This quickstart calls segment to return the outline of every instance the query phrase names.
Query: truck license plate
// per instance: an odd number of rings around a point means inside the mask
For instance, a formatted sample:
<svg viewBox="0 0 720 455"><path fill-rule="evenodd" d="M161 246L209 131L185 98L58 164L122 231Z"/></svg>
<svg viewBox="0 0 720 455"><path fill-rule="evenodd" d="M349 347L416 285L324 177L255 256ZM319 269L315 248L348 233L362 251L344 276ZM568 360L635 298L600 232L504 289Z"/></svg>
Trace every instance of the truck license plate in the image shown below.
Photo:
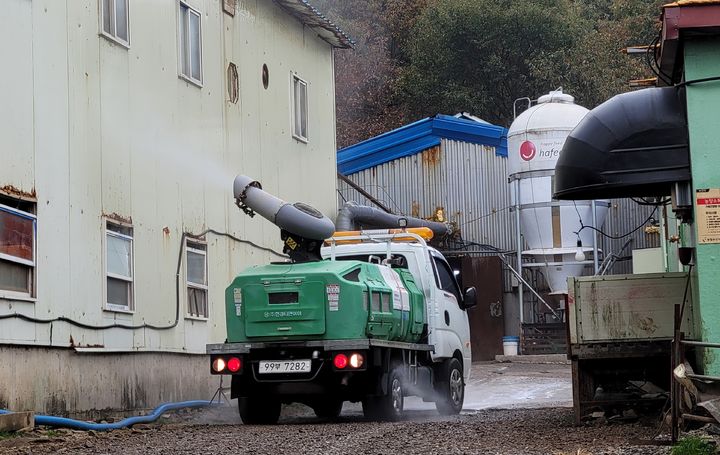
<svg viewBox="0 0 720 455"><path fill-rule="evenodd" d="M307 373L311 371L311 360L281 360L277 361L259 361L259 374L268 374L301 373Z"/></svg>

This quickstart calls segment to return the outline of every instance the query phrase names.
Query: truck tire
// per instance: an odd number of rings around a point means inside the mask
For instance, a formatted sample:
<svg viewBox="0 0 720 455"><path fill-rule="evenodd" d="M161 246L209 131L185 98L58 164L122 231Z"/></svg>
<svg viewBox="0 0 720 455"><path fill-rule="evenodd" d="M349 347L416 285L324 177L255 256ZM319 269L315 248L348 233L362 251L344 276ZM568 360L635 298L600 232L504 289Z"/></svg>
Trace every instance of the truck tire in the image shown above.
<svg viewBox="0 0 720 455"><path fill-rule="evenodd" d="M401 373L397 370L393 370L390 375L388 382L388 393L383 396L369 396L362 400L363 413L366 419L384 421L395 421L400 419L403 415L404 397L405 392Z"/></svg>
<svg viewBox="0 0 720 455"><path fill-rule="evenodd" d="M238 398L239 415L244 424L253 425L268 425L277 423L281 410L281 404L278 400L247 397Z"/></svg>
<svg viewBox="0 0 720 455"><path fill-rule="evenodd" d="M437 372L437 381L435 387L438 397L436 401L436 408L441 415L457 415L462 409L464 398L464 390L465 386L464 381L462 364L455 358L451 358L442 363Z"/></svg>
<svg viewBox="0 0 720 455"><path fill-rule="evenodd" d="M318 402L312 405L312 408L315 414L318 418L332 420L337 419L340 415L342 410L343 404L343 400L329 398L327 400Z"/></svg>

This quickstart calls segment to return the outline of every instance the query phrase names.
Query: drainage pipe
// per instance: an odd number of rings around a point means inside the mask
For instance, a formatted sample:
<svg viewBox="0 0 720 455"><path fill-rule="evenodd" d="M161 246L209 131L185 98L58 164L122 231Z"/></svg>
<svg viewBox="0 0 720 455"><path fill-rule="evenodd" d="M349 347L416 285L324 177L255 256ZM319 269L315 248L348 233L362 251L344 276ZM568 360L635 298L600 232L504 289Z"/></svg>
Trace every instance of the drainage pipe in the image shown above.
<svg viewBox="0 0 720 455"><path fill-rule="evenodd" d="M155 421L169 411L187 408L194 408L205 407L213 405L213 401L201 400L194 400L192 401L187 401L163 404L154 409L152 413L144 416L140 416L130 417L114 423L94 423L67 418L54 416L40 415L35 416L35 424L40 425L81 430L107 431L129 427L133 425L150 423ZM8 414L13 412L0 409L0 414Z"/></svg>

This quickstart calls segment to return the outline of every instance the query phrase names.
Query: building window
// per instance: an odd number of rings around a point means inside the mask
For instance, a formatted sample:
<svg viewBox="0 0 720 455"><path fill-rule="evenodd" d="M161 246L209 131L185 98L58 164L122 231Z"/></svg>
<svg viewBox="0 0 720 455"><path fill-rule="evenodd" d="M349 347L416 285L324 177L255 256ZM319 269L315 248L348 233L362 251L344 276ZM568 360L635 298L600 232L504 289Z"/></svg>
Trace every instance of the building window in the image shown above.
<svg viewBox="0 0 720 455"><path fill-rule="evenodd" d="M180 56L180 68L181 76L198 85L202 85L202 47L201 24L201 16L199 12L193 9L181 1L179 7Z"/></svg>
<svg viewBox="0 0 720 455"><path fill-rule="evenodd" d="M208 318L208 291L207 268L207 250L205 244L191 241L187 241L186 246L186 270L187 292L188 314L193 317Z"/></svg>
<svg viewBox="0 0 720 455"><path fill-rule="evenodd" d="M307 83L294 74L292 80L293 106L292 111L293 133L293 137L303 142L307 142L308 140L307 124L308 112L307 89Z"/></svg>
<svg viewBox="0 0 720 455"><path fill-rule="evenodd" d="M101 9L102 35L107 37L124 45L129 47L129 27L128 0L100 0Z"/></svg>
<svg viewBox="0 0 720 455"><path fill-rule="evenodd" d="M130 311L134 310L133 301L133 232L131 227L106 221L106 309L116 311Z"/></svg>
<svg viewBox="0 0 720 455"><path fill-rule="evenodd" d="M2 196L0 200L0 294L9 297L34 297L35 291L35 264L36 252L35 248L37 231L36 226L35 203Z"/></svg>

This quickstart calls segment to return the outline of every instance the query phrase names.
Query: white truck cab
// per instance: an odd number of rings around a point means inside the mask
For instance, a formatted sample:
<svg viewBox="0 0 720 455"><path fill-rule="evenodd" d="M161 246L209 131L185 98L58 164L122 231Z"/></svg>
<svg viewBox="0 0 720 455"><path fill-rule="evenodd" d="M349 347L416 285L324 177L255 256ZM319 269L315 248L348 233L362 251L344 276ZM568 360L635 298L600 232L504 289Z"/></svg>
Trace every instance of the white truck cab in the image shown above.
<svg viewBox="0 0 720 455"><path fill-rule="evenodd" d="M374 230L360 232L356 237L366 241L355 243L348 243L344 240L338 240L320 250L324 258L337 260L366 258L382 263L389 258L400 258L419 284L425 296L428 334L428 344L432 345L431 358L435 363L454 357L460 357L462 361L464 382L469 381L471 362L471 347L469 322L466 310L475 304L475 291L473 287L466 291L472 296L466 296L457 283L454 272L442 254L434 248L427 245L423 238L415 235L393 233L394 230Z"/></svg>

